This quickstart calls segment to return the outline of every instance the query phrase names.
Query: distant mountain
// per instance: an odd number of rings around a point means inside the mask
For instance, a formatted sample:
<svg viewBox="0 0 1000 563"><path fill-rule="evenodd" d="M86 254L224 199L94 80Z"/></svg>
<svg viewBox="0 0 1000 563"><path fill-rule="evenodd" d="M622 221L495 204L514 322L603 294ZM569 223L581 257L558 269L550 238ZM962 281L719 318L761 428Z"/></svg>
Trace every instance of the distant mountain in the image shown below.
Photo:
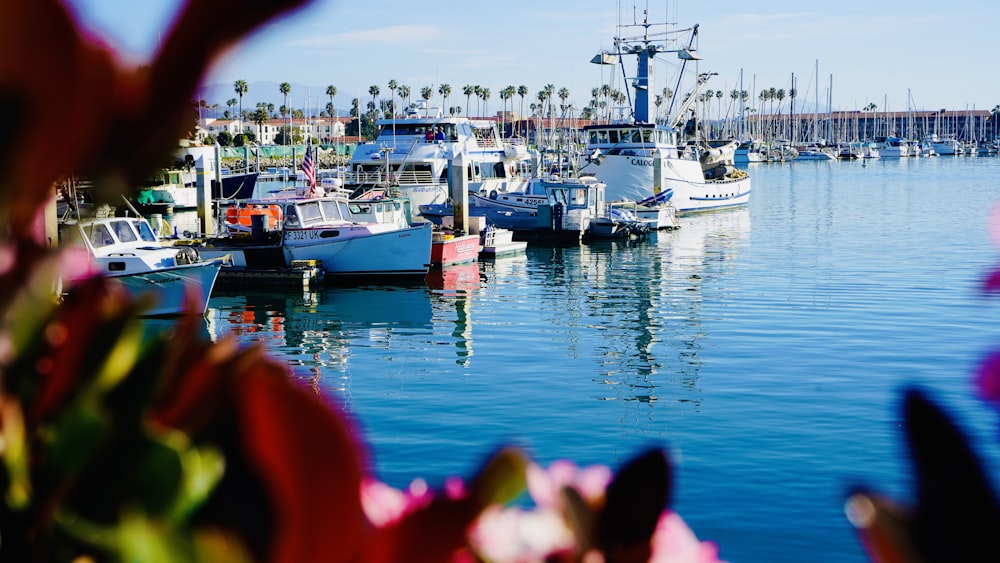
<svg viewBox="0 0 1000 563"><path fill-rule="evenodd" d="M304 110L307 102L313 114L317 111L324 111L329 98L325 93L326 86L313 86L296 83L290 83L289 105L294 109ZM258 103L272 103L277 110L284 102L284 97L279 90L280 82L263 81L248 83L248 89L243 98L243 110L253 110ZM233 84L211 84L203 85L196 93L197 99L205 99L209 105L218 104L218 110L220 117L223 111L227 110L226 101L230 99L238 99ZM349 114L351 98L344 98L343 94L338 93L334 100L336 107L337 114L344 116ZM233 111L239 111L236 105Z"/></svg>

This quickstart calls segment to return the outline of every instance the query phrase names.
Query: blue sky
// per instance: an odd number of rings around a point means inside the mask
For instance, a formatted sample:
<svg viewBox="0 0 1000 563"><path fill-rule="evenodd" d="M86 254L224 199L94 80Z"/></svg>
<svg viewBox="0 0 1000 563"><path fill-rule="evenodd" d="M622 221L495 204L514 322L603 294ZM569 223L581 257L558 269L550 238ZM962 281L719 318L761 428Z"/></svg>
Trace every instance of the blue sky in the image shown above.
<svg viewBox="0 0 1000 563"><path fill-rule="evenodd" d="M442 82L452 85L451 105L467 105L460 89L467 84L486 86L493 92L488 102L490 114L501 110L500 90L509 85L527 85L531 100L546 83L570 89L570 101L580 108L588 103L591 90L610 78L608 69L588 62L601 48L610 48L619 18L627 24L648 5L651 22L676 22L681 28L700 23L699 70L719 73L706 87L727 92L738 87L742 69L744 91L773 87L788 90L794 72L799 101L825 103L830 92L834 109L858 109L873 102L880 110L905 112L908 105L918 109L991 109L1000 103L1000 75L995 68L1000 39L990 28L1000 15L996 0L908 1L843 0L832 2L711 0L628 2L621 0L508 0L485 2L315 0L307 9L269 24L218 62L206 82L231 86L239 78L251 84L243 107L265 98L281 100L275 83L292 83L291 106L315 105L329 83L338 87L337 108L346 108L354 96L369 101L368 87L376 84L387 99L389 79L409 86L415 99L424 85L436 89ZM66 0L89 26L135 61L150 57L182 1L178 0ZM656 91L667 85L667 68L657 64ZM253 84L268 81L273 92L254 91ZM626 71L634 73L634 59L626 59Z"/></svg>

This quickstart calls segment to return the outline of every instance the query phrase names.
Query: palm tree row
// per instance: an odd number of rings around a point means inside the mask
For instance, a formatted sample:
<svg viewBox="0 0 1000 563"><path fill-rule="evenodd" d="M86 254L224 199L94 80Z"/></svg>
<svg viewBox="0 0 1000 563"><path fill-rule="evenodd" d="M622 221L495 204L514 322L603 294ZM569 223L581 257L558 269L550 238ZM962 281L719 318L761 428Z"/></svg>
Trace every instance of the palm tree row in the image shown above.
<svg viewBox="0 0 1000 563"><path fill-rule="evenodd" d="M566 88L557 89L553 84L547 84L535 94L536 103L530 103L528 116L535 118L562 119L579 117L585 119L609 119L617 113L627 110L628 98L625 93L606 84L591 91L591 99L577 116L576 106L567 102L571 92ZM411 88L393 79L387 82L388 100L378 100L382 90L378 85L371 85L368 90L372 100L366 104L367 111L363 116L370 120L402 114L400 108L410 107ZM476 115L489 115L488 102L492 95L491 88L469 84L462 87L462 94L466 96L466 110L459 106L447 106L453 89L450 84L445 83L438 85L437 92L441 97L441 107L450 115L471 114L471 97L476 96ZM711 101L716 100L716 120L721 122L737 112L733 109L738 99L746 103L747 92L730 91L731 102L723 114L722 99L726 96L723 91L708 90L700 94L704 121L709 121ZM240 109L237 118L255 123L259 126L273 115L273 111L263 112L260 103L254 112L244 112L242 100L249 90L246 80L237 80L234 84L235 98L228 100L226 116L231 117L231 107L238 105ZM520 97L518 115L525 116L525 99L530 92L526 85L509 85L499 90L499 96L502 101L501 124L505 125L507 116L514 113L514 96ZM657 120L663 120L670 109L674 94L670 88L664 88L654 99ZM777 100L780 114L786 90L771 88L760 93L761 113L765 102L770 102L773 114L773 101ZM285 103L278 109L282 118L297 117L300 111L291 111L287 104L291 88L289 83L283 82L278 86ZM325 93L330 98L323 113L332 120L336 113L334 102L338 88L329 84ZM420 96L425 102L430 101L435 91L430 85L420 88ZM361 117L359 100L355 99L352 106L351 116ZM285 130L290 133L290 125L286 121ZM794 89L788 92L794 102ZM556 97L561 101L555 105ZM520 135L519 129L513 133Z"/></svg>

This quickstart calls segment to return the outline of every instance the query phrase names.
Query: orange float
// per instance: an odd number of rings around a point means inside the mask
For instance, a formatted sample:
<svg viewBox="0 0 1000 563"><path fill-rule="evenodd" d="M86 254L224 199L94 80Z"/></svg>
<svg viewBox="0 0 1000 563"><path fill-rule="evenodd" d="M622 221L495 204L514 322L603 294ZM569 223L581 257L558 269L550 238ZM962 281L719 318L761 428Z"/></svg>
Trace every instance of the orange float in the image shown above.
<svg viewBox="0 0 1000 563"><path fill-rule="evenodd" d="M230 207L226 209L226 225L230 232L250 232L253 224L253 217L262 215L266 217L264 225L264 230L274 230L280 227L283 219L281 207L279 205L267 204L249 204Z"/></svg>

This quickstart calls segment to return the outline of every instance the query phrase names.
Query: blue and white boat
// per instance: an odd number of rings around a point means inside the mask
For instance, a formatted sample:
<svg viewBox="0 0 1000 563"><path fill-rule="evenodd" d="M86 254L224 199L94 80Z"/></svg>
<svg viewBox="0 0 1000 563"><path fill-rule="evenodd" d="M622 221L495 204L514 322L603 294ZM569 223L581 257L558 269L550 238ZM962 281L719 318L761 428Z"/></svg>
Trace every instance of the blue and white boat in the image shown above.
<svg viewBox="0 0 1000 563"><path fill-rule="evenodd" d="M102 275L123 288L132 298L146 300L147 306L141 314L145 316L164 316L188 313L206 314L209 299L222 266L223 260L202 260L195 248L162 245L147 220L141 217L102 217L63 221L59 227L60 246L84 248L91 258L92 269L85 275Z"/></svg>
<svg viewBox="0 0 1000 563"><path fill-rule="evenodd" d="M606 201L605 184L596 181L548 180L540 183L544 190L545 200L533 208L502 207L495 205L471 205L466 209L470 217L483 217L488 227L492 227L509 230L523 237L553 237L562 239L605 238L646 233L658 229L677 228L674 210L671 206L662 206L654 209L644 208L633 202L610 203ZM445 218L453 216L454 210L452 203L426 204L421 207L421 215L438 225L445 223Z"/></svg>
<svg viewBox="0 0 1000 563"><path fill-rule="evenodd" d="M688 117L700 89L710 79L711 73L698 73L693 90L684 98L673 96L666 121L661 123L653 119L653 102L650 92L653 58L662 53L676 53L681 62L678 87L689 62L700 59L694 49L698 26L683 30L650 33L651 24L645 21L639 25L643 35L636 37L616 37L614 51L601 53L591 61L600 64L618 64L625 55L635 55L638 59L638 73L633 83L635 103L630 115L583 127L587 140L587 158L579 174L591 174L607 185L607 201L634 201L646 205L656 205L669 196L673 206L682 214L747 205L751 191L751 181L748 172L735 168L733 156L739 143L734 142L718 147L711 147L695 138L689 142L683 136L682 125L687 125ZM685 47L670 47L680 34L688 34ZM685 128L696 137L697 126ZM675 110L672 105L680 98L684 100Z"/></svg>

